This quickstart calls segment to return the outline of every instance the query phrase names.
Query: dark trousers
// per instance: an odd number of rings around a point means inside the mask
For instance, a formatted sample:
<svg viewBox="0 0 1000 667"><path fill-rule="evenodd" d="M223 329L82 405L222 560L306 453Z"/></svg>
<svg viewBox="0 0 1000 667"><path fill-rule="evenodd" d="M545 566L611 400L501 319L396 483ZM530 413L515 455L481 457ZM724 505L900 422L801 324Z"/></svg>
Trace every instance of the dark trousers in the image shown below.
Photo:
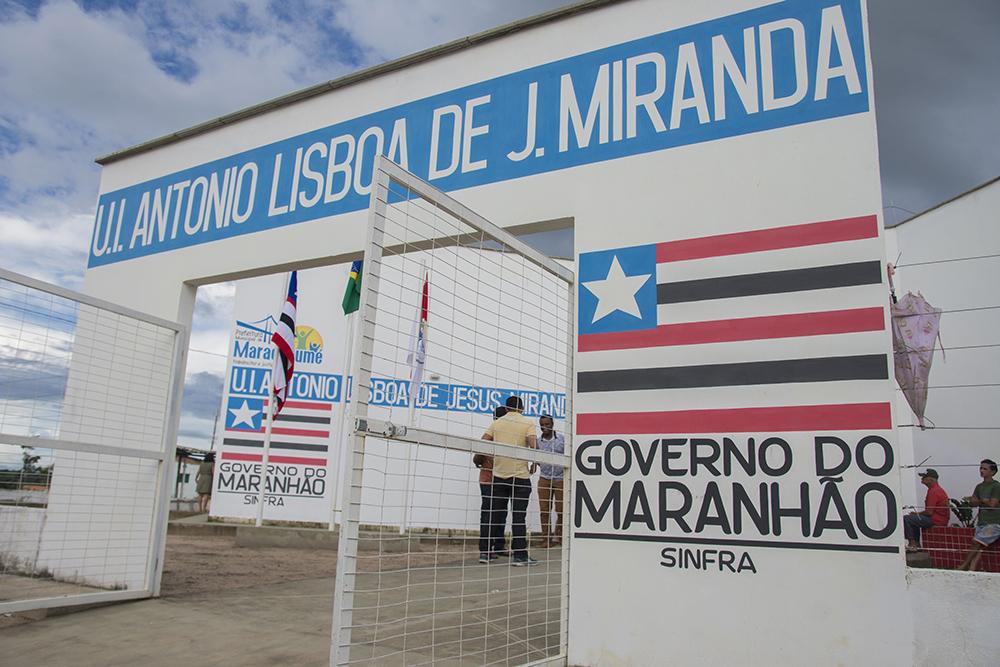
<svg viewBox="0 0 1000 667"><path fill-rule="evenodd" d="M484 484L480 483L481 497L480 524L480 530L479 549L481 553L494 552L500 552L504 551L504 539L502 530L499 538L493 537L492 525L493 513L493 492L491 484Z"/></svg>
<svg viewBox="0 0 1000 667"><path fill-rule="evenodd" d="M532 489L530 479L515 478L500 478L494 477L492 488L493 493L492 534L494 541L502 540L507 520L508 504L511 504L512 518L511 523L513 536L512 543L513 558L518 559L527 557L527 541L526 518L527 509Z"/></svg>
<svg viewBox="0 0 1000 667"><path fill-rule="evenodd" d="M925 529L933 527L933 523L930 517L924 515L916 514L914 515L907 515L903 516L904 534L905 538L909 540L920 541L921 529Z"/></svg>

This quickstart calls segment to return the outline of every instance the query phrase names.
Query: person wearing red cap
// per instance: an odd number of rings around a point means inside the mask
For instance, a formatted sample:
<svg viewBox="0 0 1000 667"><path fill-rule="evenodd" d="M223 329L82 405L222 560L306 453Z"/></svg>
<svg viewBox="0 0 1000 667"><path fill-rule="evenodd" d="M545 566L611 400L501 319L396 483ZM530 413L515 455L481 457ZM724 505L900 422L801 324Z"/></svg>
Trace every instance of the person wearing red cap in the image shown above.
<svg viewBox="0 0 1000 667"><path fill-rule="evenodd" d="M938 482L939 476L936 470L929 468L925 471L920 473L921 482L927 489L923 510L919 512L911 512L903 518L905 537L907 541L907 551L916 551L920 549L920 538L922 530L936 526L947 526L950 515L950 501L947 493Z"/></svg>

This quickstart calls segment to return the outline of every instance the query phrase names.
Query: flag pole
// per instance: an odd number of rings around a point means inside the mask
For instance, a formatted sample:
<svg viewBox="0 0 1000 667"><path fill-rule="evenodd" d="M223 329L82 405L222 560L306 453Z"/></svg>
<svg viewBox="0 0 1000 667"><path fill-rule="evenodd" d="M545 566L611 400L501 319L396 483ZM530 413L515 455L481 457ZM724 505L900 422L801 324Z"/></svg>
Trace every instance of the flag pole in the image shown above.
<svg viewBox="0 0 1000 667"><path fill-rule="evenodd" d="M418 293L420 297L420 304L417 310L416 325L414 330L411 369L411 377L407 426L413 428L415 420L415 411L420 389L422 382L417 385L417 390L413 392L413 372L417 363L418 346L417 342L423 313L423 290L429 279L425 259L421 264L421 269ZM411 496L413 455L410 447L406 447L406 469L405 486L402 513L402 520L400 526L400 535L404 535L408 529L409 511ZM425 337L424 341L425 349L427 342ZM412 447L419 447L417 443Z"/></svg>
<svg viewBox="0 0 1000 667"><path fill-rule="evenodd" d="M269 399L267 405L267 416L262 458L262 465L259 488L257 514L255 522L256 527L262 527L264 508L266 483L269 460L269 451L271 439L273 419L274 396L270 389Z"/></svg>
<svg viewBox="0 0 1000 667"><path fill-rule="evenodd" d="M342 472L347 452L346 439L344 435L348 398L349 375L353 358L355 313L347 314L347 340L342 369L341 398L341 407L334 432L337 444L337 470ZM343 475L335 472L332 476L334 480L333 495L331 499L331 515L328 529L332 532L342 511L343 504L341 482Z"/></svg>
<svg viewBox="0 0 1000 667"><path fill-rule="evenodd" d="M261 527L263 522L265 495L269 458L269 451L271 440L275 400L273 388L274 384L274 375L276 371L279 355L276 347L274 348L275 355L268 390L268 400L266 404L267 416L263 448L258 498L257 516L255 522L255 527ZM281 304L278 310L280 318L286 300L292 273L288 273L282 291Z"/></svg>
<svg viewBox="0 0 1000 667"><path fill-rule="evenodd" d="M411 446L407 446L406 449L406 468L405 487L403 500L402 517L399 531L400 535L404 535L408 527L409 509L411 493L412 463L412 456ZM415 408L416 398L411 395L407 423L408 427L413 427L415 418ZM419 446L415 444L412 447Z"/></svg>

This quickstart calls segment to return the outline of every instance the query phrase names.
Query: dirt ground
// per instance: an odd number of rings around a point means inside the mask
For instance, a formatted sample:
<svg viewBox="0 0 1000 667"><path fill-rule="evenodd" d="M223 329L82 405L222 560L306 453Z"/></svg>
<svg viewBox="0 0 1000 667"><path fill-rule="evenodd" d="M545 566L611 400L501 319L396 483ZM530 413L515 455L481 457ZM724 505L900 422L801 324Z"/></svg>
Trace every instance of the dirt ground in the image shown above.
<svg viewBox="0 0 1000 667"><path fill-rule="evenodd" d="M243 548L235 546L235 538L226 536L168 535L161 591L164 597L273 584L335 575L337 555L336 551L277 548Z"/></svg>
<svg viewBox="0 0 1000 667"><path fill-rule="evenodd" d="M274 547L243 548L236 545L235 538L226 536L182 535L168 535L161 591L163 597L182 596L187 594L229 590L335 576L337 552L332 550ZM406 567L430 565L443 560L459 560L465 556L458 545L445 550L429 545L410 555L385 554L381 555L359 553L359 567L361 571L396 570Z"/></svg>
<svg viewBox="0 0 1000 667"><path fill-rule="evenodd" d="M281 666L322 667L328 664L336 551L280 547L238 547L234 537L169 534L161 598L110 605L63 615L28 615L5 627L0 622L0 663L5 667L91 667L196 664L206 667L277 667ZM382 667L422 664L466 666L487 664L520 665L556 655L559 650L562 578L560 574L560 550L540 550L534 554L543 561L535 568L511 568L507 562L479 565L476 545L412 541L408 555L359 551L355 591L351 664Z"/></svg>

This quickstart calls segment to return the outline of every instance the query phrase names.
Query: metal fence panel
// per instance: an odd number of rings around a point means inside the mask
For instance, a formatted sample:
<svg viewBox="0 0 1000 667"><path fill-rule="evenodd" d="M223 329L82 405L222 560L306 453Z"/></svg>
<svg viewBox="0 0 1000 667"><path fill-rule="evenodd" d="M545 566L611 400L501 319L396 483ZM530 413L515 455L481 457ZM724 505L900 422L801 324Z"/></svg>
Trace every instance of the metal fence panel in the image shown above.
<svg viewBox="0 0 1000 667"><path fill-rule="evenodd" d="M388 160L380 157L375 166L353 372L353 445L344 472L344 507L335 592L331 665L504 664L566 664L568 600L570 453L574 273L563 263L552 260ZM492 408L511 394L523 397L525 417L535 421L543 413L551 413L566 442L562 453L533 450L480 439L492 420ZM474 454L507 458L506 466L546 464L549 477L563 477L561 495L545 481L549 535L541 535L539 472L526 482L481 487ZM497 523L501 505L518 514L527 504L525 528L535 533L526 545L533 563L521 567L508 555L493 559L488 551L504 552L493 538L481 543L481 521ZM511 534L502 536L519 558L522 545L511 524ZM557 535L555 500L562 498L565 518ZM419 325L425 286L427 296L426 329Z"/></svg>
<svg viewBox="0 0 1000 667"><path fill-rule="evenodd" d="M182 379L180 368L186 332L182 326L0 269L0 613L149 596L157 591L166 519L175 419Z"/></svg>

